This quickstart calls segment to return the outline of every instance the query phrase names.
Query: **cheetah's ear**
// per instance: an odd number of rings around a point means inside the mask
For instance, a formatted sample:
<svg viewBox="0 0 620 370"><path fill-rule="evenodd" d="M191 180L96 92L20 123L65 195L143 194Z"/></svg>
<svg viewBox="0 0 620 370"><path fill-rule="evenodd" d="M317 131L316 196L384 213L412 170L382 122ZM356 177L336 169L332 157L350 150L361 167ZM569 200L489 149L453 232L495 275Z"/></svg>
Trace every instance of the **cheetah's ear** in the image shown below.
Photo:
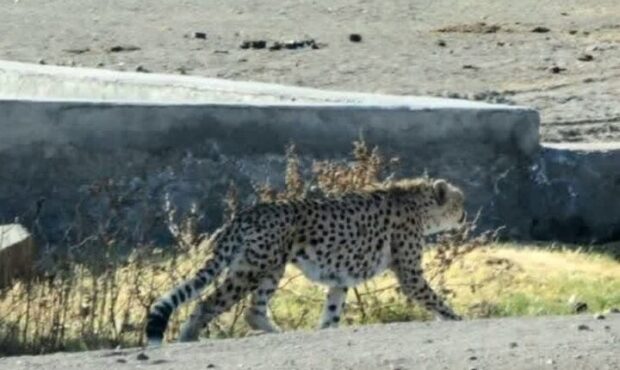
<svg viewBox="0 0 620 370"><path fill-rule="evenodd" d="M437 204L441 206L445 204L447 199L448 185L446 181L444 180L436 180L433 184L433 189Z"/></svg>

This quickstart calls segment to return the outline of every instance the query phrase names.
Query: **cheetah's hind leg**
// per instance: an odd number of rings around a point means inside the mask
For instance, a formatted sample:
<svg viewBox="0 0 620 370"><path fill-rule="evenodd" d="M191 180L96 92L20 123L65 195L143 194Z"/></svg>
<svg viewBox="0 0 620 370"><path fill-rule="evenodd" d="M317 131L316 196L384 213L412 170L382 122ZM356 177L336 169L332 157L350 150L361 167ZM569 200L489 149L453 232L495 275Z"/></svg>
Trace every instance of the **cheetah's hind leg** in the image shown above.
<svg viewBox="0 0 620 370"><path fill-rule="evenodd" d="M283 266L275 271L261 279L257 288L252 294L250 307L246 308L245 319L249 326L254 330L270 333L279 332L280 330L276 324L272 322L268 316L267 311L269 302L276 290L279 282L284 272L284 266Z"/></svg>
<svg viewBox="0 0 620 370"><path fill-rule="evenodd" d="M201 330L206 327L213 319L230 308L241 300L249 293L257 289L259 280L255 272L237 271L229 274L223 282L204 300L198 303L189 317L182 326L179 341L184 342L193 341L197 341Z"/></svg>

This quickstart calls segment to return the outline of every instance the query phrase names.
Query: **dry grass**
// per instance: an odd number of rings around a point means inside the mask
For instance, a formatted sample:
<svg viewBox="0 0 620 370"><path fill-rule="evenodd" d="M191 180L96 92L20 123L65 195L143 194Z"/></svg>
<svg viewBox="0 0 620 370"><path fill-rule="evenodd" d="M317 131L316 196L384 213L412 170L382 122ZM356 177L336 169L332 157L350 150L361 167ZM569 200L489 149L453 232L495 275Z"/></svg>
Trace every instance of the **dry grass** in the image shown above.
<svg viewBox="0 0 620 370"><path fill-rule="evenodd" d="M151 303L165 291L195 271L210 253L205 237L197 232L196 225L200 212L195 208L177 225L174 205L166 202L167 224L177 243L175 247L164 252L147 245L136 246L129 258L122 258L114 249L123 242L103 235L96 236L105 258L86 261L62 260L55 265L48 276L16 284L11 288L0 292L0 355L133 346L142 345L144 320ZM425 253L424 262L427 276L436 289L445 294L458 311L470 317L479 317L535 314L570 313L569 300L584 300L595 311L620 305L620 263L604 256L561 250L557 251L493 244L493 234L471 237L472 224L458 232L439 239L436 245ZM340 192L353 190L387 179L397 159L384 160L376 148L371 150L361 141L354 144L353 161L349 163L318 162L313 167L313 178L304 181L294 146L287 149L286 189L278 190L263 186L256 190L261 201L309 196L331 196ZM402 321L429 318L429 314L417 306L408 304L398 290L394 277L388 273L361 286L350 294L345 322L349 324ZM295 268L289 267L270 308L275 321L285 330L313 328L318 320L324 297L322 288L309 282ZM211 337L245 336L249 329L240 318L246 303L242 302L212 323L209 329ZM191 307L186 306L173 315L167 335L172 339L177 336L179 325ZM228 207L226 218L234 216L239 204L236 187L231 184L226 201Z"/></svg>

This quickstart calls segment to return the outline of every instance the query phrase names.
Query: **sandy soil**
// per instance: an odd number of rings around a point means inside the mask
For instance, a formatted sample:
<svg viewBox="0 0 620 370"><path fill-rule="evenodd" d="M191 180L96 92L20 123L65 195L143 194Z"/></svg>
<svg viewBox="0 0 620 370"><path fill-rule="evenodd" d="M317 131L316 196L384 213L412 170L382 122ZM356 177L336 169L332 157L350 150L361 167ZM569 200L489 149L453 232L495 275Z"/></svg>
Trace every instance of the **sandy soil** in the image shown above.
<svg viewBox="0 0 620 370"><path fill-rule="evenodd" d="M479 320L452 323L440 322L379 325L310 332L293 332L231 340L209 340L196 344L168 344L161 349L144 352L136 349L27 357L13 357L0 360L0 368L16 370L27 369L65 370L74 369L97 370L112 369L182 369L187 370L210 369L344 369L367 370L384 369L388 370L425 369L563 369L620 369L620 314L612 314L601 320L589 316Z"/></svg>
<svg viewBox="0 0 620 370"><path fill-rule="evenodd" d="M182 0L178 1L112 0L107 1L83 0L5 0L0 5L0 59L117 69L190 74L241 80L256 80L340 90L464 97L534 106L542 111L542 136L545 141L611 141L620 139L620 0L497 0L489 1L467 0L266 0ZM240 49L245 40L266 40L268 48L275 41L314 39L319 49L306 47L295 50ZM362 42L350 42L350 33L360 33ZM195 37L195 32L204 32L206 38Z"/></svg>

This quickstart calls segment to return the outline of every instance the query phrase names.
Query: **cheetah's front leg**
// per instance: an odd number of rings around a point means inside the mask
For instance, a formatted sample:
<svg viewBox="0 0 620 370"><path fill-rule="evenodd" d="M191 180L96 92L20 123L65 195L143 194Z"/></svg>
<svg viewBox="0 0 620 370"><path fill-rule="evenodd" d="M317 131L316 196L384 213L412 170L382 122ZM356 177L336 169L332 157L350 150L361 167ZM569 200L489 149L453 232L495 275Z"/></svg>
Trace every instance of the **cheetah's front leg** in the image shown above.
<svg viewBox="0 0 620 370"><path fill-rule="evenodd" d="M453 311L432 289L422 274L422 270L418 267L408 268L402 268L398 266L394 268L396 274L402 291L409 299L417 301L428 310L434 313L439 320L461 320L462 318Z"/></svg>
<svg viewBox="0 0 620 370"><path fill-rule="evenodd" d="M319 326L321 329L325 328L334 327L332 328L338 327L343 309L344 309L345 305L346 296L348 289L347 287L330 287L328 291L322 315Z"/></svg>

